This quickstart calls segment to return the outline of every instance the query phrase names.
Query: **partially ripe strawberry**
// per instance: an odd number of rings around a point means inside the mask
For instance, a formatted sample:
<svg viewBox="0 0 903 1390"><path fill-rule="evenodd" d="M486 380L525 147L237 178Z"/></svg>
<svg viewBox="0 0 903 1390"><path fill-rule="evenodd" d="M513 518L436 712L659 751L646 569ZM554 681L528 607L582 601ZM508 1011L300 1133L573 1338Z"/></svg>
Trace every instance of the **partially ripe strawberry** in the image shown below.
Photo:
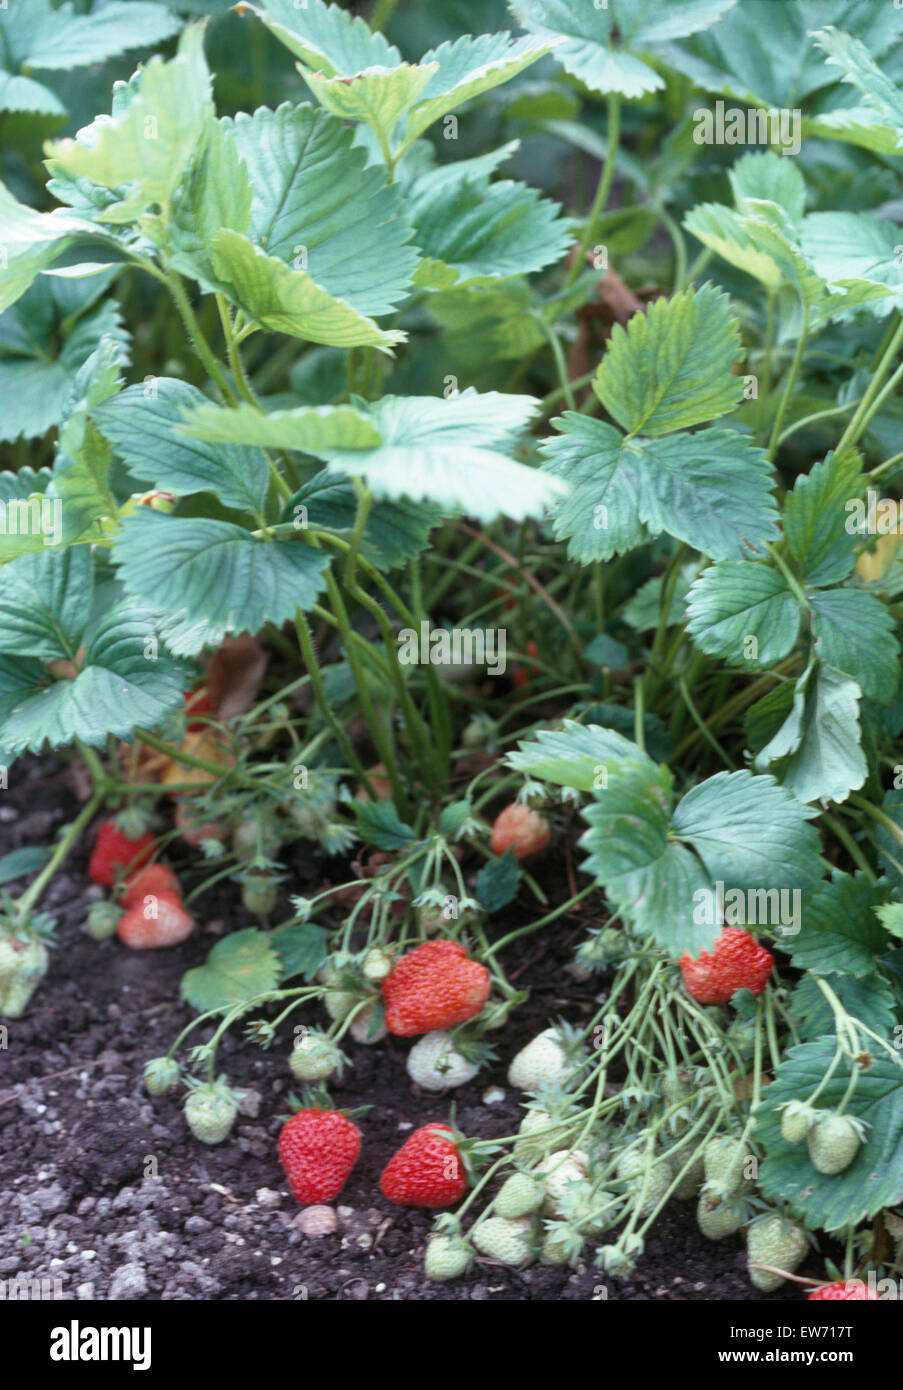
<svg viewBox="0 0 903 1390"><path fill-rule="evenodd" d="M222 842L225 838L226 832L218 822L203 820L197 810L180 800L176 807L174 820L181 839L193 848L199 848L204 840L214 840Z"/></svg>
<svg viewBox="0 0 903 1390"><path fill-rule="evenodd" d="M448 1206L460 1199L467 1189L467 1178L449 1126L440 1122L418 1128L388 1163L380 1179L380 1188L387 1199L399 1205L436 1209Z"/></svg>
<svg viewBox="0 0 903 1390"><path fill-rule="evenodd" d="M808 1301L881 1301L877 1289L860 1280L853 1279L848 1281L837 1281L823 1285L813 1290L808 1296Z"/></svg>
<svg viewBox="0 0 903 1390"><path fill-rule="evenodd" d="M544 850L550 842L550 828L548 820L538 812L523 804L513 803L505 808L494 821L490 841L490 848L493 853L499 855L510 849L519 861Z"/></svg>
<svg viewBox="0 0 903 1390"><path fill-rule="evenodd" d="M405 954L382 981L381 986L386 1008L386 1026L396 1036L408 1036L450 1028L465 1021L480 1012L490 992L490 975L484 966L470 959L460 943L443 940L426 943Z"/></svg>
<svg viewBox="0 0 903 1390"><path fill-rule="evenodd" d="M175 873L167 866L161 863L153 863L130 875L124 882L119 893L119 898L124 907L128 908L138 903L142 903L146 897L165 893L181 898L181 886Z"/></svg>
<svg viewBox="0 0 903 1390"><path fill-rule="evenodd" d="M89 863L89 875L92 881L106 887L113 887L117 870L128 869L134 870L151 857L154 846L154 837L147 831L134 840L120 830L115 820L110 819L100 824Z"/></svg>
<svg viewBox="0 0 903 1390"><path fill-rule="evenodd" d="M350 1119L335 1110L302 1109L290 1118L281 1130L278 1145L279 1158L294 1196L303 1206L331 1202L342 1189L360 1154L361 1138L358 1128Z"/></svg>
<svg viewBox="0 0 903 1390"><path fill-rule="evenodd" d="M131 906L123 915L118 924L117 933L124 944L134 949L152 949L176 945L185 940L194 929L195 922L178 897L171 893L161 892Z"/></svg>
<svg viewBox="0 0 903 1390"><path fill-rule="evenodd" d="M680 964L684 984L689 994L699 1002L708 1005L728 1002L736 991L746 988L756 996L764 991L774 963L773 955L757 943L750 934L739 928L725 927L711 952L704 951L695 959L687 952L681 957Z"/></svg>

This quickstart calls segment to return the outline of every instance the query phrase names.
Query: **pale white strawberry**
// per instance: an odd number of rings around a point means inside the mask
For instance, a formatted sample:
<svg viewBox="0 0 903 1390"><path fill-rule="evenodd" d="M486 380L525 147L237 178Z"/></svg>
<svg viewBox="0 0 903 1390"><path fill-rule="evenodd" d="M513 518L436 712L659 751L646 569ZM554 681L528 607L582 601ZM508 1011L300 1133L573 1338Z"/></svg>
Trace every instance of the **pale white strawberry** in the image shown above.
<svg viewBox="0 0 903 1390"><path fill-rule="evenodd" d="M422 1089L429 1091L438 1091L465 1084L477 1074L478 1066L463 1056L455 1049L453 1037L447 1030L437 1030L425 1034L414 1044L407 1058L407 1071L412 1080Z"/></svg>
<svg viewBox="0 0 903 1390"><path fill-rule="evenodd" d="M584 1151L561 1149L543 1158L534 1171L542 1179L546 1197L546 1210L551 1215L559 1215L565 1195L572 1184L586 1178L589 1165L588 1155Z"/></svg>
<svg viewBox="0 0 903 1390"><path fill-rule="evenodd" d="M376 1004L370 1004L356 1013L349 1026L349 1031L352 1037L356 1042L369 1045L379 1042L387 1036L387 1028L382 1018L374 1030L372 1026Z"/></svg>
<svg viewBox="0 0 903 1390"><path fill-rule="evenodd" d="M541 1087L563 1083L576 1069L577 1062L569 1057L559 1029L551 1027L541 1033L517 1053L509 1066L508 1075L509 1085L526 1091L535 1091Z"/></svg>

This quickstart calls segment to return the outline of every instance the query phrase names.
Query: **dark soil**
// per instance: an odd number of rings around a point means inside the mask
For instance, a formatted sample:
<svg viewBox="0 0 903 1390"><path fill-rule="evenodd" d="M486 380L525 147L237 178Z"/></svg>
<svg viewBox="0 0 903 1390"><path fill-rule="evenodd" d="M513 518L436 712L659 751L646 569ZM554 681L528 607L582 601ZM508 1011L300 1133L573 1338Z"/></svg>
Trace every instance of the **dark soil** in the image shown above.
<svg viewBox="0 0 903 1390"><path fill-rule="evenodd" d="M223 930L254 925L228 880L199 901L198 919L207 925L182 946L159 952L130 952L115 939L96 944L81 929L88 905L97 892L86 878L87 840L55 879L42 904L58 920L58 941L47 976L22 1020L7 1022L6 1049L0 1037L0 1279L56 1279L63 1299L290 1300L760 1300L745 1276L742 1241L705 1242L694 1225L693 1204L673 1203L649 1239L645 1256L627 1282L603 1277L590 1256L574 1270L538 1265L521 1272L478 1259L468 1277L446 1285L430 1284L422 1274L422 1254L433 1223L430 1213L390 1205L377 1189L381 1168L414 1126L446 1117L452 1099L460 1129L476 1137L509 1134L521 1120L520 1095L505 1086L510 1055L556 1017L587 1017L604 982L577 983L566 971L580 926L577 921L514 944L504 964L531 997L496 1038L500 1059L447 1097L418 1094L404 1067L407 1044L392 1038L374 1046L343 1044L354 1065L331 1091L338 1106L367 1105L362 1156L336 1203L338 1233L317 1239L304 1236L275 1151L291 1077L284 1062L289 1037L266 1052L232 1032L219 1051L231 1083L248 1090L243 1113L225 1144L207 1148L190 1136L177 1099L149 1100L142 1086L144 1060L164 1053L193 1012L177 1001L183 971L200 963ZM60 769L22 762L0 808L0 851L49 842L77 807ZM301 844L291 877L292 892L311 893L325 872ZM505 1088L505 1100L489 1105L482 1098L491 1085Z"/></svg>

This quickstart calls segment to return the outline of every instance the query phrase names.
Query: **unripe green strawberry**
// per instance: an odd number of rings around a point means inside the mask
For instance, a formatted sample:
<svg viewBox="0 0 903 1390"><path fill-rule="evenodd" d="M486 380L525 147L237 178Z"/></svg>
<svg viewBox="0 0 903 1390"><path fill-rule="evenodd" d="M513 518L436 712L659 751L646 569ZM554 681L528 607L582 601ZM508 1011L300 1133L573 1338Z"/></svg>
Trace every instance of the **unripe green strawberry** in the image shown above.
<svg viewBox="0 0 903 1390"><path fill-rule="evenodd" d="M393 965L393 958L390 952L381 947L372 947L366 952L361 967L361 973L364 979L372 983L378 983L391 972Z"/></svg>
<svg viewBox="0 0 903 1390"><path fill-rule="evenodd" d="M674 1196L680 1200L687 1200L695 1198L704 1180L705 1174L704 1161L701 1154L697 1154L692 1164L680 1181L674 1192ZM682 1169L687 1160L688 1155L684 1154L674 1158L675 1169Z"/></svg>
<svg viewBox="0 0 903 1390"><path fill-rule="evenodd" d="M811 1105L798 1101L791 1101L782 1107L781 1130L782 1137L788 1144L799 1144L806 1139L812 1126L816 1119L817 1113Z"/></svg>
<svg viewBox="0 0 903 1390"><path fill-rule="evenodd" d="M50 959L46 947L38 938L31 938L18 953L18 961L15 971L7 979L6 984L0 994L0 1016L15 1019L23 1015L40 981L46 973Z"/></svg>
<svg viewBox="0 0 903 1390"><path fill-rule="evenodd" d="M640 1216L650 1214L658 1205L670 1186L673 1179L673 1173L669 1161L662 1159L652 1163L642 1202L638 1210ZM629 1149L621 1154L616 1170L618 1179L631 1181L630 1191L638 1193L643 1188L644 1174L649 1160L643 1150Z"/></svg>
<svg viewBox="0 0 903 1390"><path fill-rule="evenodd" d="M347 991L335 990L327 990L323 997L323 1004L331 1019L338 1022L342 1022L361 1000L360 996Z"/></svg>
<svg viewBox="0 0 903 1390"><path fill-rule="evenodd" d="M624 1233L616 1244L607 1245L600 1248L597 1257L600 1267L608 1274L623 1278L633 1270L644 1251L644 1241L635 1231L629 1234Z"/></svg>
<svg viewBox="0 0 903 1390"><path fill-rule="evenodd" d="M114 902L106 900L102 900L92 904L87 916L86 924L88 933L94 940L100 941L110 938L115 934L122 912Z"/></svg>
<svg viewBox="0 0 903 1390"><path fill-rule="evenodd" d="M706 1185L724 1197L736 1194L744 1194L752 1190L755 1180L744 1175L744 1168L750 1156L746 1145L738 1139L727 1136L719 1136L709 1141L704 1151Z"/></svg>
<svg viewBox="0 0 903 1390"><path fill-rule="evenodd" d="M430 1281L441 1282L456 1278L467 1271L473 1257L472 1249L459 1237L439 1234L432 1237L427 1245L424 1262L424 1273Z"/></svg>
<svg viewBox="0 0 903 1390"><path fill-rule="evenodd" d="M153 1096L161 1096L173 1090L178 1083L180 1076L180 1066L173 1058L164 1056L151 1059L144 1066L144 1081L147 1092Z"/></svg>
<svg viewBox="0 0 903 1390"><path fill-rule="evenodd" d="M218 1081L213 1083L197 1084L191 1090L185 1102L185 1116L191 1132L203 1144L214 1145L224 1140L230 1131L238 1114L237 1102L231 1091L222 1083Z"/></svg>
<svg viewBox="0 0 903 1390"><path fill-rule="evenodd" d="M856 1156L862 1141L862 1131L855 1121L846 1116L829 1114L824 1118L819 1118L808 1133L808 1148L809 1156L817 1171L825 1175L834 1175L846 1169Z"/></svg>
<svg viewBox="0 0 903 1390"><path fill-rule="evenodd" d="M5 934L0 934L0 995L7 984L18 973L20 957L20 946L12 936Z"/></svg>
<svg viewBox="0 0 903 1390"><path fill-rule="evenodd" d="M697 1220L700 1231L709 1239L718 1240L736 1232L743 1224L744 1215L742 1203L730 1198L722 1198L705 1185L700 1193L697 1209Z"/></svg>
<svg viewBox="0 0 903 1390"><path fill-rule="evenodd" d="M296 1079L303 1081L312 1081L325 1080L341 1073L344 1060L342 1053L330 1039L321 1033L310 1031L303 1034L294 1044L289 1060L290 1068Z"/></svg>
<svg viewBox="0 0 903 1390"><path fill-rule="evenodd" d="M545 1234L541 1249L541 1258L544 1263L555 1265L574 1263L579 1257L585 1243L582 1235L567 1225L554 1227Z"/></svg>
<svg viewBox="0 0 903 1390"><path fill-rule="evenodd" d="M596 1236L600 1235L611 1226L616 1217L613 1205L616 1200L610 1192L598 1189L588 1180L584 1179L570 1184L560 1206L561 1215L572 1227L585 1235Z"/></svg>
<svg viewBox="0 0 903 1390"><path fill-rule="evenodd" d="M268 917L275 907L277 898L277 883L273 876L266 874L251 874L242 883L242 901L245 908L258 917Z"/></svg>
<svg viewBox="0 0 903 1390"><path fill-rule="evenodd" d="M545 1199L545 1188L527 1173L515 1172L505 1180L495 1199L494 1210L498 1216L511 1220L530 1214L540 1206Z"/></svg>
<svg viewBox="0 0 903 1390"><path fill-rule="evenodd" d="M481 748L491 744L497 731L497 724L492 718L483 713L477 713L468 723L462 732L462 746L469 749Z"/></svg>
<svg viewBox="0 0 903 1390"><path fill-rule="evenodd" d="M574 1072L576 1064L568 1056L558 1029L552 1027L546 1029L518 1052L510 1064L508 1072L508 1083L513 1087L534 1092L541 1087L563 1082Z"/></svg>
<svg viewBox="0 0 903 1390"><path fill-rule="evenodd" d="M514 1155L518 1158L540 1157L550 1151L552 1145L556 1140L556 1136L551 1131L554 1121L553 1116L548 1112L539 1108L527 1110L519 1126L519 1137L514 1146ZM551 1132L534 1139L529 1138L533 1133L547 1129Z"/></svg>
<svg viewBox="0 0 903 1390"><path fill-rule="evenodd" d="M534 1255L532 1244L532 1221L527 1217L511 1220L500 1217L490 1217L473 1228L472 1239L478 1251L485 1256L512 1267L523 1267L532 1262Z"/></svg>
<svg viewBox="0 0 903 1390"><path fill-rule="evenodd" d="M445 1030L434 1030L423 1035L414 1045L408 1055L406 1069L412 1080L423 1089L429 1091L438 1091L465 1084L477 1074L478 1067L456 1050L452 1034Z"/></svg>
<svg viewBox="0 0 903 1390"><path fill-rule="evenodd" d="M546 1197L546 1211L553 1215L559 1215L562 1202L571 1185L586 1178L589 1162L588 1155L582 1151L562 1149L552 1153L540 1161L535 1170L536 1176L541 1178Z"/></svg>
<svg viewBox="0 0 903 1390"><path fill-rule="evenodd" d="M769 1214L754 1221L749 1228L747 1238L748 1266L759 1263L771 1265L792 1274L802 1262L810 1248L808 1239L803 1228L786 1220L778 1214ZM749 1268L750 1279L755 1287L766 1293L772 1292L786 1282L783 1277L765 1270Z"/></svg>

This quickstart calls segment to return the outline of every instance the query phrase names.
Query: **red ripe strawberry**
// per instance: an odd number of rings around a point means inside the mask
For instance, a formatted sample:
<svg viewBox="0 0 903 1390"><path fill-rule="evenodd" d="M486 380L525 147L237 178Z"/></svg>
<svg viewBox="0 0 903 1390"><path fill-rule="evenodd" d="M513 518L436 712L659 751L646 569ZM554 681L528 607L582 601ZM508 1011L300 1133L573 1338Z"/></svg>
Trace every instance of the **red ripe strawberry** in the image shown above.
<svg viewBox="0 0 903 1390"><path fill-rule="evenodd" d="M278 1147L279 1158L295 1198L305 1206L332 1201L341 1191L359 1156L361 1145L361 1137L357 1125L336 1110L302 1109L290 1118L281 1130Z"/></svg>
<svg viewBox="0 0 903 1390"><path fill-rule="evenodd" d="M875 1288L866 1284L860 1280L847 1281L838 1281L820 1286L812 1291L808 1296L808 1301L880 1301L880 1297Z"/></svg>
<svg viewBox="0 0 903 1390"><path fill-rule="evenodd" d="M153 863L130 875L123 884L119 893L119 899L124 907L130 907L137 903L143 903L144 898L150 895L156 896L162 893L181 898L181 886L175 873L167 866L161 863Z"/></svg>
<svg viewBox="0 0 903 1390"><path fill-rule="evenodd" d="M134 949L151 949L179 944L189 936L194 928L194 920L177 895L169 892L160 892L152 895L153 901L148 905L141 899L128 908L118 923L117 932L123 943Z"/></svg>
<svg viewBox="0 0 903 1390"><path fill-rule="evenodd" d="M206 687L202 686L195 691L185 692L183 697L185 702L186 714L195 715L214 716L215 709ZM190 722L186 726L188 732L197 732L206 730L208 726L207 720Z"/></svg>
<svg viewBox="0 0 903 1390"><path fill-rule="evenodd" d="M531 674L534 668L518 665L512 669L512 685L518 689L523 689L529 686ZM526 654L534 658L538 658L538 647L535 639L529 639L526 644Z"/></svg>
<svg viewBox="0 0 903 1390"><path fill-rule="evenodd" d="M151 857L154 846L154 837L148 831L136 839L131 839L118 828L115 820L110 819L100 824L89 863L89 875L93 882L109 887L113 886L117 869L127 868L134 869Z"/></svg>
<svg viewBox="0 0 903 1390"><path fill-rule="evenodd" d="M513 803L505 808L496 819L493 825L490 841L491 852L500 855L510 848L518 860L526 858L546 848L550 839L550 828L547 819L538 812L523 804Z"/></svg>
<svg viewBox="0 0 903 1390"><path fill-rule="evenodd" d="M704 951L695 959L687 952L681 957L680 966L684 984L689 994L700 1003L708 1005L727 1002L738 989L746 988L757 996L763 992L775 962L772 954L756 942L753 937L740 928L725 927L711 952Z"/></svg>
<svg viewBox="0 0 903 1390"><path fill-rule="evenodd" d="M392 1202L401 1205L438 1209L452 1204L462 1197L468 1186L463 1165L453 1140L449 1137L453 1132L448 1125L437 1123L418 1128L391 1159L384 1170L380 1182L381 1191Z"/></svg>
<svg viewBox="0 0 903 1390"><path fill-rule="evenodd" d="M399 1036L408 1036L450 1028L480 1013L490 992L490 974L484 966L469 958L461 944L446 939L426 943L405 954L382 981L381 987L386 1007L385 1020L388 1031Z"/></svg>

